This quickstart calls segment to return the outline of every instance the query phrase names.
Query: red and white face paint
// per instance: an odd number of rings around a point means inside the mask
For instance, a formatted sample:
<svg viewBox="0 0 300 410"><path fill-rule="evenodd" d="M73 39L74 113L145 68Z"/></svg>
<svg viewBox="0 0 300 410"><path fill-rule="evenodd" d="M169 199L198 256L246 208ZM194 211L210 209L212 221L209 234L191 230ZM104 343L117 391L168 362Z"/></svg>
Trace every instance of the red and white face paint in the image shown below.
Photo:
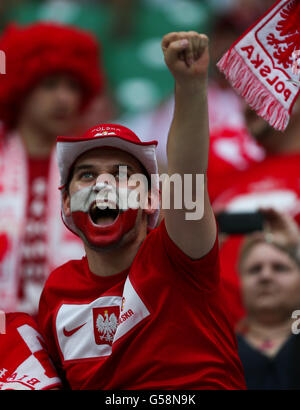
<svg viewBox="0 0 300 410"><path fill-rule="evenodd" d="M139 209L128 208L128 197L131 191L126 188L117 188L113 185L100 182L95 185L86 187L78 191L71 196L70 205L72 218L78 234L82 234L88 243L95 247L103 248L114 244L120 241L122 237L134 227Z"/></svg>

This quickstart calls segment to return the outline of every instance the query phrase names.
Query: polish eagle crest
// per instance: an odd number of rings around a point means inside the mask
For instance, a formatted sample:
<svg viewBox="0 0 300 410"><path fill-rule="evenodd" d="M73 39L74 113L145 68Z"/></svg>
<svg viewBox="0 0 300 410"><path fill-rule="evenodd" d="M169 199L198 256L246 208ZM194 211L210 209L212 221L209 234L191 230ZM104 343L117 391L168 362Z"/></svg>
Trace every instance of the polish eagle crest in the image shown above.
<svg viewBox="0 0 300 410"><path fill-rule="evenodd" d="M114 312L109 315L107 310L104 311L104 317L100 312L98 315L96 322L96 326L99 333L99 335L100 339L110 344L112 344L115 333L117 328L118 322L118 320Z"/></svg>

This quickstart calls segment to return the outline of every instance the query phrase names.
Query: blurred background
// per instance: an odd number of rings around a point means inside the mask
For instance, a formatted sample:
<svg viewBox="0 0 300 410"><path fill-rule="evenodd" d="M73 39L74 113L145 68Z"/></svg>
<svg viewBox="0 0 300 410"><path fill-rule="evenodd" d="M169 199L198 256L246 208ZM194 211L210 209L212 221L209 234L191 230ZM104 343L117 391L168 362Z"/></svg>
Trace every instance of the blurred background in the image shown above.
<svg viewBox="0 0 300 410"><path fill-rule="evenodd" d="M102 62L107 74L111 100L107 110L111 110L107 115L133 125L139 116L154 109L167 100L173 89L173 81L164 64L160 44L162 36L171 31L194 30L206 33L213 37L211 76L216 75L214 67L216 61L237 36L265 10L274 1L243 0L83 0L2 0L0 6L0 30L2 31L8 23L13 22L25 25L38 21L54 21L74 25L92 32L98 38L102 48ZM98 120L91 117L98 111L96 102L88 120L92 123ZM135 123L138 131L139 121Z"/></svg>

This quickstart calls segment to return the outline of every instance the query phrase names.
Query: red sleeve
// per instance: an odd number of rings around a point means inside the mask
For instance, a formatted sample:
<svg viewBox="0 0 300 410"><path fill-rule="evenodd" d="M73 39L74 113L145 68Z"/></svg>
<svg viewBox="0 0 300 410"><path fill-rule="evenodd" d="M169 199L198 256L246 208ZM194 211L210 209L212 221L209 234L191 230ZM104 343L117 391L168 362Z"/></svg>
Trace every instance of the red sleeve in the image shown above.
<svg viewBox="0 0 300 410"><path fill-rule="evenodd" d="M38 322L41 333L44 339L49 353L51 358L59 371L61 366L58 352L54 335L56 330L53 327L53 308L51 302L51 298L49 295L49 290L47 286L47 281L40 299L38 317Z"/></svg>
<svg viewBox="0 0 300 410"><path fill-rule="evenodd" d="M213 247L206 255L196 260L192 259L183 252L172 240L169 236L165 226L165 221L163 220L158 228L161 242L162 242L165 252L170 262L173 266L175 270L187 280L189 279L195 283L197 287L201 288L202 291L211 291L219 285L220 277L219 249L218 244L218 236L217 236Z"/></svg>
<svg viewBox="0 0 300 410"><path fill-rule="evenodd" d="M6 315L6 333L0 335L0 390L43 390L61 386L61 382L51 361L45 348L45 344L35 322L29 315L21 313L10 313Z"/></svg>

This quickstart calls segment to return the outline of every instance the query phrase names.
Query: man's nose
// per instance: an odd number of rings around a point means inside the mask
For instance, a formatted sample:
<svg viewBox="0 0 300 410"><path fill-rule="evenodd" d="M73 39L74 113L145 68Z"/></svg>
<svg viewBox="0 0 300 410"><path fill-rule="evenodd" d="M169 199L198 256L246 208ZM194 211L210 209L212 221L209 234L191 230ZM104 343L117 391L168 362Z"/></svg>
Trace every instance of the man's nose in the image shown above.
<svg viewBox="0 0 300 410"><path fill-rule="evenodd" d="M74 98L73 93L69 88L63 85L59 85L61 86L58 86L56 91L57 99L61 102L65 103L68 102L73 101Z"/></svg>
<svg viewBox="0 0 300 410"><path fill-rule="evenodd" d="M93 187L93 191L98 192L102 191L103 189L107 189L108 185L107 183L100 181L101 182L97 181L96 181L95 185Z"/></svg>
<svg viewBox="0 0 300 410"><path fill-rule="evenodd" d="M268 265L264 265L261 270L260 275L260 280L263 281L267 281L271 279L272 279L273 273L272 267Z"/></svg>
<svg viewBox="0 0 300 410"><path fill-rule="evenodd" d="M96 180L94 187L93 185L93 189L95 192L106 191L112 191L114 187L113 186L113 185L109 183L109 181L103 179L106 178L102 175L99 175Z"/></svg>

